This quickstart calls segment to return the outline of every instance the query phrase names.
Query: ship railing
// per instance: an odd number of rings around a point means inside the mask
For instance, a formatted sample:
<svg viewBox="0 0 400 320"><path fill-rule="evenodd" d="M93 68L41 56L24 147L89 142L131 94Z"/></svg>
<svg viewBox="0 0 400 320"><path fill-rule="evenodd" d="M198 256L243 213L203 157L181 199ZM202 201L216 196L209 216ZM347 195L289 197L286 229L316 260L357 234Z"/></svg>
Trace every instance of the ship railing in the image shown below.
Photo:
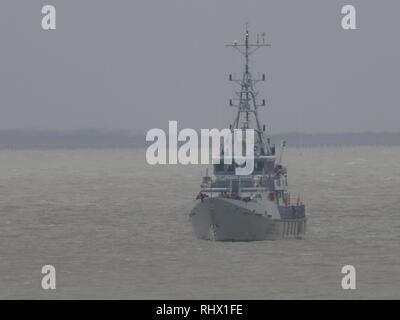
<svg viewBox="0 0 400 320"><path fill-rule="evenodd" d="M267 189L264 187L250 187L246 188L241 188L239 189L243 192L257 192L264 191Z"/></svg>
<svg viewBox="0 0 400 320"><path fill-rule="evenodd" d="M212 198L213 197L218 197L222 194L221 193L227 192L225 193L230 193L231 189L229 188L202 188L200 192L207 195L208 196Z"/></svg>
<svg viewBox="0 0 400 320"><path fill-rule="evenodd" d="M285 177L281 177L281 178L274 181L274 186L275 190L280 191L286 190L287 186L288 186L287 181Z"/></svg>
<svg viewBox="0 0 400 320"><path fill-rule="evenodd" d="M230 194L232 193L232 189L227 187L228 188L224 188L218 187L220 188L202 188L200 192L212 198L215 197L219 197L225 193ZM242 194L250 194L267 191L265 187L242 187L244 188L239 188L239 193Z"/></svg>

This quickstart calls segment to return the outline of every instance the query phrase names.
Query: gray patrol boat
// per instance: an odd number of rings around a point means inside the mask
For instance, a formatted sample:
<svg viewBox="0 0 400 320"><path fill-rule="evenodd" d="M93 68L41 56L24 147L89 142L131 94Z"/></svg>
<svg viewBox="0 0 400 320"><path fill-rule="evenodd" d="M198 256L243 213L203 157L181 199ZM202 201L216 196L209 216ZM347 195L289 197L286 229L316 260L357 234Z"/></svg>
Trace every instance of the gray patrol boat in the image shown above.
<svg viewBox="0 0 400 320"><path fill-rule="evenodd" d="M286 141L281 142L279 152L275 153L275 147L266 136L264 124L261 128L258 116L258 108L265 105L265 99L259 105L256 98L258 93L255 89L255 85L261 81L265 81L265 74L254 79L249 68L249 56L259 48L271 46L265 43L265 33L258 35L256 43L250 43L249 33L246 29L244 43L240 44L235 41L227 46L237 50L245 57L245 69L240 80L229 74L229 80L237 83L239 87L237 103L230 100L230 105L238 108L237 115L230 130L253 128L255 133L254 146L254 169L251 175L235 175L235 167L239 164L224 164L222 159L219 164L213 164L214 176L209 176L207 170L202 182L201 189L189 214L196 236L200 239L220 241L241 241L274 240L288 238L302 238L306 230L306 224L305 207L299 197L293 203L287 188L287 170L282 164L282 157Z"/></svg>

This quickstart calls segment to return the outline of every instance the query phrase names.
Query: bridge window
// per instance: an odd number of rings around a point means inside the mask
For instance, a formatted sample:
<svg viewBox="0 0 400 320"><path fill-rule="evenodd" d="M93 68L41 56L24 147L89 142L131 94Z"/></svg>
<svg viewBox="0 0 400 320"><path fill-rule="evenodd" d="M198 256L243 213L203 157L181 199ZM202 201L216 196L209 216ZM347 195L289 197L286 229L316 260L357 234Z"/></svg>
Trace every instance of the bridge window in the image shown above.
<svg viewBox="0 0 400 320"><path fill-rule="evenodd" d="M254 171L258 172L262 172L264 168L264 162L262 161L257 161L256 160L255 165Z"/></svg>

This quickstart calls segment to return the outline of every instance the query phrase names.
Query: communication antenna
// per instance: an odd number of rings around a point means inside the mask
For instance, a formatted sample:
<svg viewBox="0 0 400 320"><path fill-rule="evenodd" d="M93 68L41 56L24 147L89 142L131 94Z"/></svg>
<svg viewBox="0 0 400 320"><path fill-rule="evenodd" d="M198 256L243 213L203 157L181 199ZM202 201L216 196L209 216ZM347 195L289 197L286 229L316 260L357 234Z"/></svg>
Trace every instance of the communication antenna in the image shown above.
<svg viewBox="0 0 400 320"><path fill-rule="evenodd" d="M265 43L265 39L266 33L264 32L261 33L262 37L263 41L262 41L264 45Z"/></svg>

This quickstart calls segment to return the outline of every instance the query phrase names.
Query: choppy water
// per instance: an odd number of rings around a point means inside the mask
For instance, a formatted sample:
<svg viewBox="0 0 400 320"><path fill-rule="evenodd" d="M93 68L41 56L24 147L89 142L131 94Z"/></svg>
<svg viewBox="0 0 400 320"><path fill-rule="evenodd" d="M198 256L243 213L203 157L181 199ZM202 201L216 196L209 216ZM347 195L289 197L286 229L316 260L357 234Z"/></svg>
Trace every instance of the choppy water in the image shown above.
<svg viewBox="0 0 400 320"><path fill-rule="evenodd" d="M305 200L309 219L306 239L239 243L202 241L194 238L187 214L193 197L198 191L203 166L150 166L145 164L144 149L122 150L0 150L0 298L130 298L134 299L159 298L235 299L382 298L400 298L400 147L347 147L330 148L289 149L285 156L289 172L289 182L294 196L301 192ZM55 265L57 272L57 290L45 292L41 287L41 267L46 264ZM346 264L355 265L357 272L357 290L345 292L341 287L341 267Z"/></svg>

